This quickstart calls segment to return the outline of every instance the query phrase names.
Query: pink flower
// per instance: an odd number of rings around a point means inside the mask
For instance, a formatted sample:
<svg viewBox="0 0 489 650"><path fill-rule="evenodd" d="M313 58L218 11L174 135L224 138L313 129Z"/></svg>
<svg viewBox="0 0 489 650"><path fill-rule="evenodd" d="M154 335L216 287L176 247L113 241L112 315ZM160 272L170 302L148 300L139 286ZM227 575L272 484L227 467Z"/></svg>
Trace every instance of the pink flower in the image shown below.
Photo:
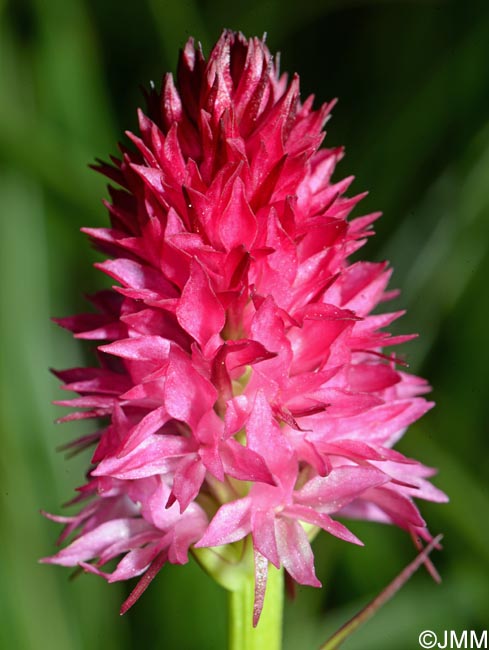
<svg viewBox="0 0 489 650"><path fill-rule="evenodd" d="M412 498L444 501L446 497L426 480L434 471L392 449L407 427L433 406L420 396L429 389L424 381L400 371L401 361L383 349L407 341L412 336L391 336L383 330L402 313L371 314L376 307L394 294L386 289L391 274L385 263L348 262L348 258L363 245L378 214L346 219L363 195L344 196L353 178L332 182L332 174L343 153L340 148L322 149L323 127L334 102L314 110L312 96L301 102L298 77L283 76L263 41L225 31L207 60L190 39L180 58L176 82L167 74L161 92L149 91L147 115L139 113L140 136L128 134L133 146L122 150L122 159L97 167L120 187L110 189L111 228L85 230L97 247L111 258L95 265L118 284L91 297L96 312L58 320L78 338L98 341L98 366L57 372L66 389L80 396L58 403L76 410L61 420L102 418L102 429L71 444L76 449L96 443L89 480L75 501L89 500L76 517L51 517L67 525L61 539L75 532L74 540L46 562L83 567L112 581L145 574L123 609L131 605L165 562L185 563L189 551L247 540L252 543L257 570L257 620L264 593L267 562L283 567L298 583L319 586L309 542L320 528L351 543L361 543L335 516L350 516L392 523L428 540L432 539ZM123 556L112 574L101 569L109 560Z"/></svg>

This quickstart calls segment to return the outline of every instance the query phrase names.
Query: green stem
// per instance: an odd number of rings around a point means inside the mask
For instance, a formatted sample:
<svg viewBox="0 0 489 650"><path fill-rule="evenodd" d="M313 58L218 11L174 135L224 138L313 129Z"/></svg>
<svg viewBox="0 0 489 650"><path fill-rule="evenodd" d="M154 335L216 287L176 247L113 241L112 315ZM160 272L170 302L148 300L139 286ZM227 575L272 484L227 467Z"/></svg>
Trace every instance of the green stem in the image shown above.
<svg viewBox="0 0 489 650"><path fill-rule="evenodd" d="M257 626L253 628L254 587L255 583L254 572L247 573L239 583L238 588L229 592L229 611L230 617L229 626L229 650L281 650L282 634L283 590L283 569L278 570L269 564L266 592L263 609Z"/></svg>
<svg viewBox="0 0 489 650"><path fill-rule="evenodd" d="M384 590L356 615L336 632L321 646L319 650L337 650L350 635L359 627L373 616L407 581L424 562L429 572L435 577L435 581L439 577L434 568L429 562L428 557L431 552L439 543L443 536L438 534L418 555Z"/></svg>

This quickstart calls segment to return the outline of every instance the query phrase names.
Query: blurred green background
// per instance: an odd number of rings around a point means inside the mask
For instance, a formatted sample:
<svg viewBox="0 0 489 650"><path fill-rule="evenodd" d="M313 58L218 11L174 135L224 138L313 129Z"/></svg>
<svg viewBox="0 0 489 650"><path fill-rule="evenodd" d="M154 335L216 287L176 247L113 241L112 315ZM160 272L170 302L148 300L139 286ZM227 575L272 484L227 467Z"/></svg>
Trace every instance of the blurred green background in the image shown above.
<svg viewBox="0 0 489 650"><path fill-rule="evenodd" d="M282 69L301 74L303 96L315 91L318 103L336 97L341 98L328 127L328 146L346 144L347 155L336 175L356 174L355 191L371 190L362 210L383 209L376 236L361 253L364 258L389 259L395 268L393 286L403 288L398 304L410 310L397 328L422 335L404 348L413 370L429 378L438 407L411 429L400 448L441 470L435 482L451 496L450 505L421 505L433 533L444 532L444 551L434 557L444 582L437 587L423 570L375 618L345 644L346 650L412 650L422 629L487 629L489 606L488 376L489 180L489 5L488 1L250 0L246 2L219 0L0 0L0 171L1 395L0 522L1 528L0 647L21 650L126 650L138 647L189 650L219 650L225 647L225 594L193 565L165 568L136 607L121 620L117 610L130 585L110 585L91 575L69 581L69 569L37 565L37 558L52 553L59 528L39 515L40 508L56 513L82 481L87 456L66 461L54 448L81 432L79 424L53 425L60 412L49 404L61 394L47 367L63 368L82 363L86 351L49 320L85 309L82 294L100 287L104 279L90 268L96 257L78 228L106 224L107 218L99 199L106 195L105 181L86 167L96 156L106 158L126 128L135 128L135 110L143 102L140 88L175 67L177 52L191 33L208 48L225 26L260 35L267 31L269 48L282 51ZM367 543L363 550L321 534L315 542L318 574L325 589L298 589L295 601L286 605L286 650L314 648L379 590L416 554L409 539L400 531L377 525L352 523L352 529Z"/></svg>

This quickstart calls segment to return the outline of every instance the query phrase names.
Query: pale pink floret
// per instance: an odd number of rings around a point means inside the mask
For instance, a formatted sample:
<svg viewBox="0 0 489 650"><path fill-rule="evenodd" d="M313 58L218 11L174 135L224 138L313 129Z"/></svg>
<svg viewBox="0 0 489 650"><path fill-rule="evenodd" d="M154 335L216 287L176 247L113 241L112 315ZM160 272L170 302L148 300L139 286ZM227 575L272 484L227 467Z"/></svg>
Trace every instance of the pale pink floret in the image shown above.
<svg viewBox="0 0 489 650"><path fill-rule="evenodd" d="M122 147L122 159L97 167L120 187L110 189L111 228L84 229L96 246L111 258L95 265L118 284L89 298L97 312L57 320L79 338L99 341L98 366L57 372L65 387L80 397L58 402L76 410L60 420L103 418L102 429L69 445L75 451L97 442L89 481L75 501L90 500L77 517L51 517L66 525L62 540L74 532L73 542L45 561L84 568L114 581L144 574L123 611L136 600L165 562L186 563L189 550L251 540L256 568L256 623L263 601L268 562L282 567L299 583L318 586L308 534L320 528L348 542L362 543L333 517L341 515L389 522L431 539L412 497L443 501L447 498L427 481L433 471L391 449L408 426L433 406L420 396L429 389L424 381L398 369L404 362L383 349L409 340L412 336L390 336L385 330L402 312L371 315L378 304L394 295L386 289L391 273L386 263L348 262L348 257L363 245L378 214L346 219L363 195L344 196L353 179L331 180L342 149L319 149L324 136L323 127L334 102L313 110L313 97L301 101L297 75L289 82L262 41L225 31L206 61L191 39L181 54L176 82L167 74L160 92L150 90L147 115L139 113L140 135L128 134L132 148ZM112 574L102 570L107 561L123 556Z"/></svg>

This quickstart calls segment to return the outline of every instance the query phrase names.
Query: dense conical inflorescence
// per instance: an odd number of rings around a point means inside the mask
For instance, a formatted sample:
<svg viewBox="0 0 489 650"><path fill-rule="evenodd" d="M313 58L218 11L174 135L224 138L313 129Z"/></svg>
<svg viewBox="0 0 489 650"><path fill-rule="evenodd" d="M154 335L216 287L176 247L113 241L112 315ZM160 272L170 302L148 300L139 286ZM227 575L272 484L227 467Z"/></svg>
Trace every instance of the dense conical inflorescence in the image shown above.
<svg viewBox="0 0 489 650"><path fill-rule="evenodd" d="M349 257L362 246L378 213L347 220L361 196L344 196L353 178L331 181L341 148L320 148L332 102L314 110L312 97L301 101L297 76L288 81L262 40L225 31L207 59L191 39L181 54L176 80L167 74L160 91L149 91L147 113L139 112L139 135L127 134L132 144L122 149L122 159L98 166L118 187L110 189L111 228L84 229L94 244L110 258L96 266L118 284L91 297L96 312L58 320L79 338L97 342L98 365L57 372L66 389L80 396L60 403L77 409L62 420L101 418L100 430L73 443L75 449L96 443L88 483L80 488L78 501L87 503L75 517L52 517L66 524L63 539L74 532L74 541L46 561L64 565L79 565L114 582L144 574L126 609L166 562L186 563L189 550L239 543L243 539L252 546L261 577L257 587L258 617L268 562L282 567L299 583L318 586L309 541L319 528L352 543L361 543L335 516L350 516L392 523L426 539L431 538L412 498L441 501L446 498L426 480L434 471L391 449L407 427L432 406L421 397L428 384L402 371L398 358L383 349L408 340L411 336L391 336L383 330L401 313L371 313L393 293L386 290L390 273L385 263L349 262ZM115 557L122 557L112 573L104 573L103 566Z"/></svg>

